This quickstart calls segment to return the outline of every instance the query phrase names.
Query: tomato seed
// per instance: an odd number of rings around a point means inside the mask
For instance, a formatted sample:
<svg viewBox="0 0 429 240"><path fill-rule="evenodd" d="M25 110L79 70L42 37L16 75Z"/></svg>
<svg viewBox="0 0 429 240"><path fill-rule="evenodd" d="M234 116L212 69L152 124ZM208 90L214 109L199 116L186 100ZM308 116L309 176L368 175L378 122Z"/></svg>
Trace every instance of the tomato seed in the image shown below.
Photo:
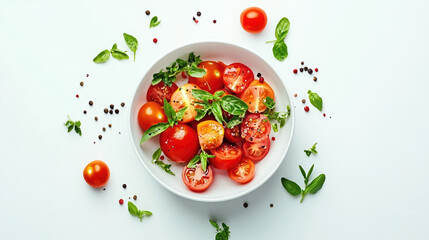
<svg viewBox="0 0 429 240"><path fill-rule="evenodd" d="M119 202L120 205L123 205L124 201L123 199L120 199Z"/></svg>
<svg viewBox="0 0 429 240"><path fill-rule="evenodd" d="M158 42L157 38L153 38L153 42L156 43Z"/></svg>
<svg viewBox="0 0 429 240"><path fill-rule="evenodd" d="M296 69L294 69L293 72L295 74L297 74L298 70Z"/></svg>
<svg viewBox="0 0 429 240"><path fill-rule="evenodd" d="M310 110L308 106L305 106L304 109L306 112L310 112L308 111Z"/></svg>

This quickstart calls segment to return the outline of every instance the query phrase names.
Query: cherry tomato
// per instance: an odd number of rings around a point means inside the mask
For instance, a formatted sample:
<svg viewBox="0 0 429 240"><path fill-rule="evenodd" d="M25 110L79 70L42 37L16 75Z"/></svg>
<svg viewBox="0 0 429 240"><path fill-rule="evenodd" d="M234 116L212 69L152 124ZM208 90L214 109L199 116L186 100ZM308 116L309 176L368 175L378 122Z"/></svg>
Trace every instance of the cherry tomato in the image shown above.
<svg viewBox="0 0 429 240"><path fill-rule="evenodd" d="M182 174L182 179L184 183L191 191L198 192L202 192L204 191L212 184L213 180L213 171L211 167L207 165L207 169L204 173L202 169L200 163L198 163L195 168L188 168L186 165L183 169Z"/></svg>
<svg viewBox="0 0 429 240"><path fill-rule="evenodd" d="M211 61L202 61L197 67L202 68L206 70L206 72L205 76L201 78L197 78L189 76L189 83L195 84L196 85L202 89L207 91L213 94L216 91L224 87L223 79L223 75L226 65L221 62Z"/></svg>
<svg viewBox="0 0 429 240"><path fill-rule="evenodd" d="M264 140L269 134L271 130L271 126L269 121L267 117L265 115L261 114L250 114L245 117L241 126L241 135L243 139L244 137L246 141L251 142L260 142Z"/></svg>
<svg viewBox="0 0 429 240"><path fill-rule="evenodd" d="M262 112L267 108L264 103L263 101L264 101L266 97L270 97L274 100L274 92L272 88L265 82L261 83L257 80L254 80L245 91L241 94L240 98L247 104L249 108L248 111L252 113L258 113Z"/></svg>
<svg viewBox="0 0 429 240"><path fill-rule="evenodd" d="M214 116L212 115L206 115L199 121L197 121L195 120L189 123L188 123L191 127L192 128L196 131L198 131L198 127L197 129L198 124L207 120L211 120L215 121L216 120Z"/></svg>
<svg viewBox="0 0 429 240"><path fill-rule="evenodd" d="M240 129L240 125L237 125L230 129L225 127L225 137L229 142L233 143L237 143L242 141Z"/></svg>
<svg viewBox="0 0 429 240"><path fill-rule="evenodd" d="M243 92L249 85L254 79L254 75L251 69L245 65L240 63L233 63L226 67L224 72L223 79L224 83L227 88L228 89L237 94L239 94Z"/></svg>
<svg viewBox="0 0 429 240"><path fill-rule="evenodd" d="M145 131L155 124L163 122L167 122L168 120L162 108L158 103L152 102L146 102L140 109L138 113L138 122L141 128Z"/></svg>
<svg viewBox="0 0 429 240"><path fill-rule="evenodd" d="M85 167L83 172L83 176L86 182L91 186L97 188L104 186L108 181L110 177L110 172L109 168L106 163L100 160L96 160L91 162Z"/></svg>
<svg viewBox="0 0 429 240"><path fill-rule="evenodd" d="M201 107L194 104L195 99L192 94L192 89L200 89L197 85L188 83L182 86L175 91L172 96L171 99L170 103L176 112L185 107L187 107L187 109L184 114L183 120L182 120L178 122L186 123L190 122L194 120L197 113L195 109Z"/></svg>
<svg viewBox="0 0 429 240"><path fill-rule="evenodd" d="M270 141L269 137L266 137L263 141L259 142L253 142L255 143L249 142L245 142L242 146L243 152L245 157L246 157L253 161L259 161L263 159L268 153L270 149Z"/></svg>
<svg viewBox="0 0 429 240"><path fill-rule="evenodd" d="M238 183L244 184L249 182L253 179L255 172L255 167L254 163L250 160L246 158L242 158L237 165L229 169L228 170L228 174L231 179Z"/></svg>
<svg viewBox="0 0 429 240"><path fill-rule="evenodd" d="M202 149L213 149L221 145L223 141L224 135L224 128L219 122L211 120L207 120L207 121L202 122L197 125L197 131L200 145Z"/></svg>
<svg viewBox="0 0 429 240"><path fill-rule="evenodd" d="M226 170L236 165L237 165L240 160L242 155L242 151L240 147L239 147L235 144L227 143L223 143L222 145L210 151L216 157L214 158L210 158L209 160L211 165L216 168Z"/></svg>
<svg viewBox="0 0 429 240"><path fill-rule="evenodd" d="M192 128L185 124L178 124L169 128L160 134L160 146L163 153L172 161L182 163L187 162L190 160L198 153L199 149L198 137L197 134Z"/></svg>
<svg viewBox="0 0 429 240"><path fill-rule="evenodd" d="M161 82L155 85L151 85L148 89L147 94L147 100L155 102L161 105L162 107L164 104L163 102L166 98L169 102L170 100L172 95L178 88L178 87L174 82L170 87L165 85L164 84L161 80Z"/></svg>
<svg viewBox="0 0 429 240"><path fill-rule="evenodd" d="M241 24L244 30L250 33L258 33L262 31L265 27L267 23L267 16L265 12L265 11L260 8L256 7L251 7L246 9L241 13L240 20Z"/></svg>

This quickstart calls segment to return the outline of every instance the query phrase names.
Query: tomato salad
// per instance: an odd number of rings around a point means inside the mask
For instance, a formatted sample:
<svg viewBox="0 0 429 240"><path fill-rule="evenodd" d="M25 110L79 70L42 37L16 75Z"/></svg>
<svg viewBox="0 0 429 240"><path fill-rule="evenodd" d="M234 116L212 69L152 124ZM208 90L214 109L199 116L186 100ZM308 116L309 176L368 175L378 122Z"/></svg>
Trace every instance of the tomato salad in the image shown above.
<svg viewBox="0 0 429 240"><path fill-rule="evenodd" d="M147 102L141 108L138 114L138 123L144 132L141 140L141 144L152 137L159 134L160 149L156 150L154 154L154 162L170 174L175 175L169 169L171 165L166 164L159 160L161 152L173 162L185 164L181 175L184 183L189 189L195 192L202 192L209 188L215 178L213 168L225 170L233 181L242 184L248 183L253 179L255 172L255 163L264 159L269 152L271 146L269 135L272 129L277 132L279 127L283 127L290 114L289 105L286 112L275 112L274 92L268 82L256 79L251 69L243 63L234 63L227 65L219 61L203 61L191 52L187 60L178 59L169 67L153 75L152 83L147 92ZM176 76L180 74L189 80L185 84L179 87L175 84Z"/></svg>

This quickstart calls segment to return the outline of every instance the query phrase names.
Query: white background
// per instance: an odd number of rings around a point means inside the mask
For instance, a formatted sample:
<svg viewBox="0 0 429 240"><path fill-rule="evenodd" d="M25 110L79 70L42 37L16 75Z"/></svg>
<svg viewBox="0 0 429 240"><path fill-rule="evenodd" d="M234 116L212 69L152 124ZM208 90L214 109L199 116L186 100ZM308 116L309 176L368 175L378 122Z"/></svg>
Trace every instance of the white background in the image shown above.
<svg viewBox="0 0 429 240"><path fill-rule="evenodd" d="M427 172L429 161L427 152L428 112L426 92L428 87L429 24L427 1L342 1L336 0L314 1L101 1L3 1L0 8L0 163L0 239L214 239L215 231L208 222L209 218L225 222L230 226L232 239L424 239L429 221L429 193ZM219 203L200 203L181 198L167 191L151 177L138 160L132 148L127 131L127 117L134 91L147 69L165 53L185 43L218 39L250 48L270 63L293 93L297 93L295 135L285 160L269 181L252 193L235 200ZM307 196L302 204L283 189L279 178L286 177L303 185L298 164L307 169L314 163L314 176L324 172L327 177L324 187L316 194ZM105 64L96 65L91 61L101 50L108 49L116 42L119 49L128 50L122 36L123 31L133 35L140 41L136 62L111 59ZM105 191L90 188L83 179L82 172L86 164L99 158L109 164L111 176ZM239 16L242 10L253 5L261 6L268 14L268 24L262 33L255 35L247 33L240 27ZM273 39L276 23L284 16L289 18L292 26L286 39L290 55L283 63L275 60L271 52L272 45L264 42ZM301 100L309 88L323 96L326 119L314 108L305 114ZM117 204L120 198L126 199L138 194L137 206L155 213L141 222L128 213L126 206ZM310 67L320 68L316 84L308 74L293 75L292 71L302 60ZM83 137L67 132L62 123L67 120L68 113L74 120L82 120ZM123 101L127 104L118 115L105 116L102 109L111 103L117 105ZM302 151L317 141L319 154L308 159ZM154 14L160 18L161 24L157 28L148 29L150 19ZM96 139L108 122L113 124L100 142ZM198 25L191 20L198 10L202 12ZM146 9L152 10L150 18L144 14ZM96 103L92 108L87 105L90 99ZM127 190L120 187L124 182L128 185ZM154 36L160 41L156 44L152 43ZM80 81L86 82L83 88L78 85ZM96 114L100 119L97 123L93 119ZM244 201L250 205L243 209Z"/></svg>

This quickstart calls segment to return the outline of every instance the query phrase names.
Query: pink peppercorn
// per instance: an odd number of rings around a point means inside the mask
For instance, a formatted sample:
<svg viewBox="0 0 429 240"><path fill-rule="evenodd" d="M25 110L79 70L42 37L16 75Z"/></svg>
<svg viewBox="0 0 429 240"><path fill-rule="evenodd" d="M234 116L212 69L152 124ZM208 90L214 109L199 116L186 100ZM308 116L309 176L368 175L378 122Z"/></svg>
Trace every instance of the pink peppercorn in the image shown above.
<svg viewBox="0 0 429 240"><path fill-rule="evenodd" d="M308 106L305 106L304 109L306 112L310 112L308 111L310 110Z"/></svg>
<svg viewBox="0 0 429 240"><path fill-rule="evenodd" d="M156 43L158 42L157 38L153 38L153 42Z"/></svg>
<svg viewBox="0 0 429 240"><path fill-rule="evenodd" d="M122 199L121 200L120 198L119 203L121 206L124 202L124 200Z"/></svg>
<svg viewBox="0 0 429 240"><path fill-rule="evenodd" d="M316 71L314 72L318 72L318 68L313 69Z"/></svg>
<svg viewBox="0 0 429 240"><path fill-rule="evenodd" d="M298 70L296 69L294 69L293 72L295 74L297 74Z"/></svg>

